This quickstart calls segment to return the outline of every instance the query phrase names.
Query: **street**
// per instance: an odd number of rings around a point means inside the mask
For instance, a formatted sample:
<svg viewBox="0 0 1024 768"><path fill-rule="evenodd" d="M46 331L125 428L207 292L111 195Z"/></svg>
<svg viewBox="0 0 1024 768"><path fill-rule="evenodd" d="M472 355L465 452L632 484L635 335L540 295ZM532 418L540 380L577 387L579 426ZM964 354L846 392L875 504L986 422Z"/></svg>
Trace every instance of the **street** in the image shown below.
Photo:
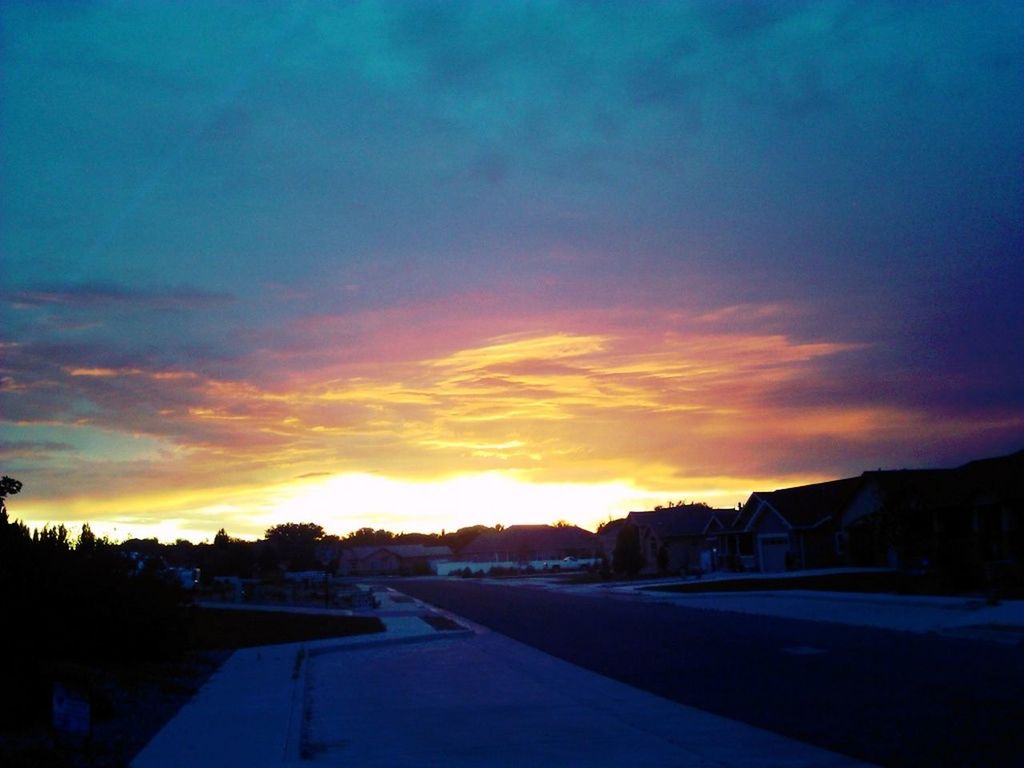
<svg viewBox="0 0 1024 768"><path fill-rule="evenodd" d="M441 579L403 581L399 588L404 592L580 666L675 701L871 762L893 766L1021 765L1024 760L1024 648L938 636L686 608L642 602L627 597L578 595L557 591Z"/></svg>

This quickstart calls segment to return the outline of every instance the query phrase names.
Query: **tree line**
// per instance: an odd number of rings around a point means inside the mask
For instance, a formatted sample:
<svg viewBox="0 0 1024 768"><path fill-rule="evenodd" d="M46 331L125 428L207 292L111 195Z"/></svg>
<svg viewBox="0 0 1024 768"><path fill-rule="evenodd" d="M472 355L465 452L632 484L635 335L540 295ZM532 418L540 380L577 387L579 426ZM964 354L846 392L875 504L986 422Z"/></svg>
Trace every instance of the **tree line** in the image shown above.
<svg viewBox="0 0 1024 768"><path fill-rule="evenodd" d="M30 531L23 522L9 519L6 500L21 491L21 482L5 476L0 481L0 602L5 628L0 635L0 673L5 685L0 701L0 725L16 727L48 711L53 679L70 665L106 660L115 662L180 658L187 645L188 617L184 591L150 562L135 556L108 540L94 535L87 523L76 538L62 525Z"/></svg>
<svg viewBox="0 0 1024 768"><path fill-rule="evenodd" d="M154 538L132 538L116 543L105 537L97 537L86 522L76 538L62 524L30 532L20 521L10 522L7 516L5 500L21 491L22 483L4 475L0 489L0 512L10 540L24 540L68 552L117 552L132 559L135 567L144 567L154 571L170 569L198 569L204 582L224 576L247 578L271 577L286 571L337 570L339 553L345 548L394 544L419 544L429 546L447 546L455 553L481 533L502 530L502 526L473 525L452 532L428 533L395 533L387 530L364 527L341 536L326 533L322 526L314 522L283 523L268 527L261 539L254 541L231 536L224 527L218 530L212 542L196 544L184 539L165 544ZM13 569L16 559L6 558Z"/></svg>
<svg viewBox="0 0 1024 768"><path fill-rule="evenodd" d="M357 547L414 544L429 546L446 546L455 553L482 533L503 529L500 525L492 527L481 525L468 526L452 532L428 533L396 533L383 529L364 527L343 536L327 534L319 523L283 523L268 528L261 539L254 541L232 537L223 527L218 531L211 544L195 544L182 540L169 545L160 543L155 539L125 541L125 547L163 558L170 565L199 568L204 580L211 580L220 576L235 576L243 578L261 578L288 571L325 570L332 573L337 570L342 549Z"/></svg>

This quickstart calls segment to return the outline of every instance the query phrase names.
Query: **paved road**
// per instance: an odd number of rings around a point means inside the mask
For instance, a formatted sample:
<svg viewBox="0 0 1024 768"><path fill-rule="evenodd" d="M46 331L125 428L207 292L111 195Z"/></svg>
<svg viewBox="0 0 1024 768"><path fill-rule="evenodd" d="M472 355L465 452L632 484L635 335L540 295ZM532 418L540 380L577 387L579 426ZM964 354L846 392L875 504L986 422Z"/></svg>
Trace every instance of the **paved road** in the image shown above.
<svg viewBox="0 0 1024 768"><path fill-rule="evenodd" d="M403 581L401 590L568 661L673 700L868 761L892 766L1024 766L1024 648L985 642L768 617L697 610L610 596L585 596L553 591L448 580Z"/></svg>

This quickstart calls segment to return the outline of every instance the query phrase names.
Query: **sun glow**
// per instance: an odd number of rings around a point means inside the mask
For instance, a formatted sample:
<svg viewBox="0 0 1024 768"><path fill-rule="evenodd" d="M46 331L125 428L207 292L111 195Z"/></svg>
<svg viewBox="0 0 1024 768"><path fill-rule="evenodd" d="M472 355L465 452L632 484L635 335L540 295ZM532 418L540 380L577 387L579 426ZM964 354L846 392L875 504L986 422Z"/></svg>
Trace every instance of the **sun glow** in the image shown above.
<svg viewBox="0 0 1024 768"><path fill-rule="evenodd" d="M534 483L518 477L516 473L494 471L430 481L410 481L369 474L345 474L307 483L275 507L272 522L317 520L330 532L347 532L365 526L401 531L420 531L426 526L451 530L475 524L549 524L564 520L592 529L601 521L650 504L653 497L663 504L665 494L656 497L626 481L618 480L600 483Z"/></svg>

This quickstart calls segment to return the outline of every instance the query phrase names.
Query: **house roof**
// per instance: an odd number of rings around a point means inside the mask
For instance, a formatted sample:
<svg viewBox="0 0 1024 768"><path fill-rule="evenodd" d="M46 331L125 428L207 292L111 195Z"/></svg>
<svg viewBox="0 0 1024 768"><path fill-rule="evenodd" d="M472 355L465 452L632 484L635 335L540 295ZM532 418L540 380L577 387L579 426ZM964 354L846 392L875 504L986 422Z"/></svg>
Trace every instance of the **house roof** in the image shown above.
<svg viewBox="0 0 1024 768"><path fill-rule="evenodd" d="M775 512L792 528L814 528L834 516L838 516L864 483L861 476L765 492L754 492L729 527L735 530L749 530L758 517L764 513L766 507Z"/></svg>
<svg viewBox="0 0 1024 768"><path fill-rule="evenodd" d="M616 538L620 530L626 523L626 518L619 518L621 519L610 520L601 527L597 534L602 539L610 538L612 539Z"/></svg>
<svg viewBox="0 0 1024 768"><path fill-rule="evenodd" d="M771 491L754 492L727 526L733 532L746 532L766 510L774 511L792 528L813 528L832 518L837 518L867 484L874 484L879 487L886 502L895 506L907 504L917 508L938 509L958 508L989 500L1024 502L1024 450L1009 455L973 461L953 469L883 470L864 472L861 476Z"/></svg>
<svg viewBox="0 0 1024 768"><path fill-rule="evenodd" d="M599 547L599 540L595 534L575 526L560 527L545 525L514 525L502 530L485 532L473 540L461 550L460 555L478 555L499 552L585 549Z"/></svg>
<svg viewBox="0 0 1024 768"><path fill-rule="evenodd" d="M918 508L943 509L967 506L973 502L991 498L1018 502L1024 500L1024 450L1010 455L974 461L953 469L903 470L865 472L863 477L879 486L890 504L908 503Z"/></svg>
<svg viewBox="0 0 1024 768"><path fill-rule="evenodd" d="M969 476L973 495L990 494L1008 500L1024 501L1024 449L1009 455L970 462L958 468L957 472Z"/></svg>
<svg viewBox="0 0 1024 768"><path fill-rule="evenodd" d="M705 534L712 528L725 526L719 515L729 513L733 510L718 510L698 504L664 508L651 511L630 512L626 520L636 525L649 527L659 539L700 536Z"/></svg>
<svg viewBox="0 0 1024 768"><path fill-rule="evenodd" d="M343 550L342 557L346 559L360 560L380 551L386 551L393 554L402 559L408 559L438 557L451 557L452 551L446 546L432 546L416 544L383 544L378 545L350 547Z"/></svg>
<svg viewBox="0 0 1024 768"><path fill-rule="evenodd" d="M897 506L910 502L913 506L934 509L960 505L970 494L968 478L952 470L893 470L864 472L863 479L879 487L885 502Z"/></svg>

